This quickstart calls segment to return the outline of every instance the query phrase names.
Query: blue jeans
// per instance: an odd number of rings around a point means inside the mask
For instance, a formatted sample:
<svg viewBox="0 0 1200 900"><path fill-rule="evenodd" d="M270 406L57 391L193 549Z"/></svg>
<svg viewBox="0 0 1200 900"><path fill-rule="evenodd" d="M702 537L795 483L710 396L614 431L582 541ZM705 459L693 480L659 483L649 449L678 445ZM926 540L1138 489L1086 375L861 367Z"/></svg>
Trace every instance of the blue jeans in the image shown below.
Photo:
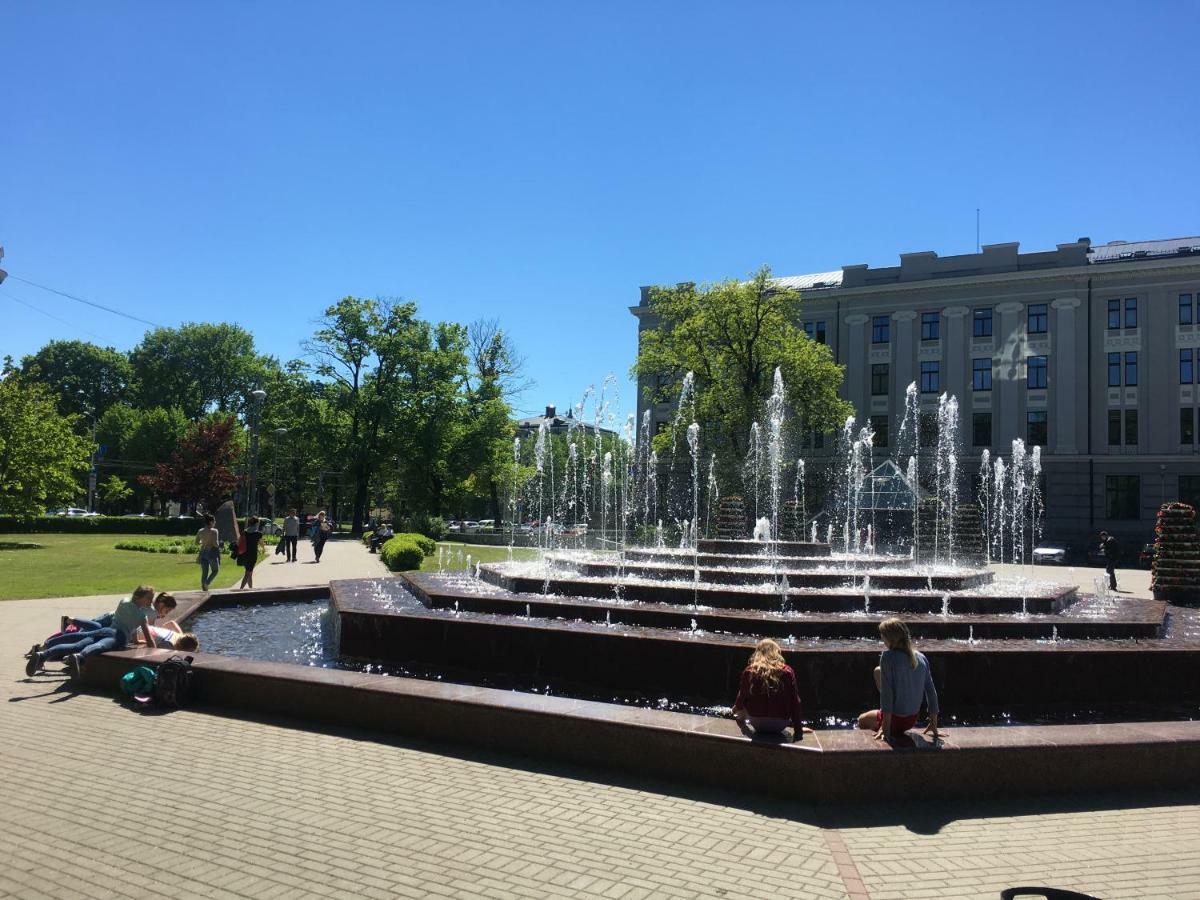
<svg viewBox="0 0 1200 900"><path fill-rule="evenodd" d="M214 548L202 549L199 553L199 561L202 573L202 584L205 588L217 577L220 567L221 552L218 546Z"/></svg>
<svg viewBox="0 0 1200 900"><path fill-rule="evenodd" d="M108 629L104 630L105 636L97 639L79 651L80 659L85 660L93 655L109 651L115 651L125 649L129 639L123 631L115 629Z"/></svg>
<svg viewBox="0 0 1200 900"><path fill-rule="evenodd" d="M74 653L80 653L100 642L115 640L122 633L113 628L101 628L95 630L65 635L47 641L46 649L40 652L39 657L44 661L56 661ZM124 647L125 642L122 638L121 647L109 647L106 649L120 649Z"/></svg>

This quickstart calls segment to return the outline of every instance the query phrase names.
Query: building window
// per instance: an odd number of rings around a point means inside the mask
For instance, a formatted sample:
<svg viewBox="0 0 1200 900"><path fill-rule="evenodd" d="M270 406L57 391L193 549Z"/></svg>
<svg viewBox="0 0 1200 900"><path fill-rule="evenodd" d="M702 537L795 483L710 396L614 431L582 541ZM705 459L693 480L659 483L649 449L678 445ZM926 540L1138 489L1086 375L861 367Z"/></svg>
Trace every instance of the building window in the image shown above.
<svg viewBox="0 0 1200 900"><path fill-rule="evenodd" d="M871 369L871 396L886 396L889 392L889 364L872 364Z"/></svg>
<svg viewBox="0 0 1200 900"><path fill-rule="evenodd" d="M1121 410L1111 409L1108 412L1108 446L1120 446L1121 440Z"/></svg>
<svg viewBox="0 0 1200 900"><path fill-rule="evenodd" d="M816 322L808 322L804 323L804 330L808 338L820 344L826 344L826 324L823 320Z"/></svg>
<svg viewBox="0 0 1200 900"><path fill-rule="evenodd" d="M1046 333L1048 329L1048 317L1046 304L1034 304L1027 307L1027 332L1030 334L1037 334Z"/></svg>
<svg viewBox="0 0 1200 900"><path fill-rule="evenodd" d="M1200 476L1194 475L1180 475L1178 481L1178 488L1177 495L1179 500L1190 505L1194 508L1200 507Z"/></svg>
<svg viewBox="0 0 1200 900"><path fill-rule="evenodd" d="M1120 353L1109 353L1107 356L1107 381L1109 387L1119 387L1121 383L1121 358Z"/></svg>
<svg viewBox="0 0 1200 900"><path fill-rule="evenodd" d="M1027 416L1027 437L1026 442L1028 446L1045 446L1047 442L1047 411L1028 411Z"/></svg>
<svg viewBox="0 0 1200 900"><path fill-rule="evenodd" d="M974 447L990 447L992 442L991 438L992 432L992 418L991 413L974 413L972 420L972 443Z"/></svg>
<svg viewBox="0 0 1200 900"><path fill-rule="evenodd" d="M815 323L811 322L805 322L803 325L803 329L807 337L811 340L815 340L814 331L814 327Z"/></svg>
<svg viewBox="0 0 1200 900"><path fill-rule="evenodd" d="M1187 407L1180 409L1180 443L1186 445L1191 445L1195 443L1195 417L1193 408Z"/></svg>
<svg viewBox="0 0 1200 900"><path fill-rule="evenodd" d="M1138 411L1135 409L1127 409L1125 412L1125 423L1124 432L1125 444L1128 446L1136 446L1138 443Z"/></svg>
<svg viewBox="0 0 1200 900"><path fill-rule="evenodd" d="M1179 349L1179 384L1192 384L1194 380L1194 376L1195 368L1193 362L1193 348Z"/></svg>
<svg viewBox="0 0 1200 900"><path fill-rule="evenodd" d="M886 415L875 415L870 417L870 424L871 428L874 433L873 446L883 448L888 447L889 431L889 417Z"/></svg>
<svg viewBox="0 0 1200 900"><path fill-rule="evenodd" d="M887 344L890 340L890 320L888 316L874 316L872 319L872 343L877 344Z"/></svg>
<svg viewBox="0 0 1200 900"><path fill-rule="evenodd" d="M990 391L992 388L992 362L991 358L975 358L973 361L972 386L974 391Z"/></svg>
<svg viewBox="0 0 1200 900"><path fill-rule="evenodd" d="M1106 479L1106 497L1105 512L1108 519L1139 520L1140 494L1140 477L1131 475L1108 475Z"/></svg>
<svg viewBox="0 0 1200 900"><path fill-rule="evenodd" d="M992 316L992 308L984 308L982 309L975 309L973 315L973 333L974 337L991 337L993 333Z"/></svg>
<svg viewBox="0 0 1200 900"><path fill-rule="evenodd" d="M1136 351L1127 351L1125 354L1125 386L1136 386L1138 382L1137 367L1138 369L1138 355Z"/></svg>
<svg viewBox="0 0 1200 900"><path fill-rule="evenodd" d="M1125 308L1124 327L1127 329L1135 329L1138 327L1137 316L1137 298L1126 298L1125 303Z"/></svg>
<svg viewBox="0 0 1200 900"><path fill-rule="evenodd" d="M936 340L940 338L940 314L937 312L924 312L921 317L921 340Z"/></svg>
<svg viewBox="0 0 1200 900"><path fill-rule="evenodd" d="M940 390L940 361L922 361L920 365L920 390L924 393L938 393Z"/></svg>
<svg viewBox="0 0 1200 900"><path fill-rule="evenodd" d="M816 324L816 334L815 338L817 343L822 344L827 344L826 333L826 322L822 321L818 321Z"/></svg>
<svg viewBox="0 0 1200 900"><path fill-rule="evenodd" d="M1183 325L1190 325L1193 321L1192 296L1190 293L1180 293L1178 301L1178 324Z"/></svg>
<svg viewBox="0 0 1200 900"><path fill-rule="evenodd" d="M1118 330L1121 326L1121 303L1120 299L1110 299L1108 302L1108 309L1107 328L1110 330Z"/></svg>
<svg viewBox="0 0 1200 900"><path fill-rule="evenodd" d="M1034 356L1028 358L1027 365L1027 386L1029 390L1040 389L1045 389L1047 386L1047 356Z"/></svg>
<svg viewBox="0 0 1200 900"><path fill-rule="evenodd" d="M937 418L935 413L927 412L920 412L918 415L918 442L921 447L931 448L936 445L938 437Z"/></svg>

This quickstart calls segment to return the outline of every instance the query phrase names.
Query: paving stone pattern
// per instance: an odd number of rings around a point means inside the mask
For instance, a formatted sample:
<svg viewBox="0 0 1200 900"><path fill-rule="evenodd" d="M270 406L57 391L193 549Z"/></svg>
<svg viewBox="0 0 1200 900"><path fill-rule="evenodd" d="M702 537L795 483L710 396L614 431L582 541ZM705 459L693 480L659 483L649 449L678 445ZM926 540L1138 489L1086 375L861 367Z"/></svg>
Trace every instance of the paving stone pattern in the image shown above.
<svg viewBox="0 0 1200 900"><path fill-rule="evenodd" d="M310 732L283 722L236 719L203 710L149 716L126 709L109 696L72 693L57 673L24 679L20 654L65 612L90 611L99 601L37 600L0 603L0 784L0 896L69 898L148 897L268 898L337 897L851 897L996 897L1001 887L1022 883L1053 884L1106 897L1200 898L1200 796L1126 798L1110 809L1106 801L1037 801L1002 810L915 802L910 809L820 810L666 784L430 746L381 741L364 732Z"/></svg>

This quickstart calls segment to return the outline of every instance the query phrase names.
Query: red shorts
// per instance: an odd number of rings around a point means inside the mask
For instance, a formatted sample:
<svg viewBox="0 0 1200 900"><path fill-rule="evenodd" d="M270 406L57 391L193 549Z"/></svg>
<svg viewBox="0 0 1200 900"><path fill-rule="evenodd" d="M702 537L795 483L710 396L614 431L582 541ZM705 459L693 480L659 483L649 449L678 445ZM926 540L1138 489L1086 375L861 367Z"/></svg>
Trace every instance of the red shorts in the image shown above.
<svg viewBox="0 0 1200 900"><path fill-rule="evenodd" d="M918 714L903 716L893 714L891 717L891 736L899 736L915 726L917 722ZM883 721L883 714L881 710L876 710L876 732L882 727Z"/></svg>

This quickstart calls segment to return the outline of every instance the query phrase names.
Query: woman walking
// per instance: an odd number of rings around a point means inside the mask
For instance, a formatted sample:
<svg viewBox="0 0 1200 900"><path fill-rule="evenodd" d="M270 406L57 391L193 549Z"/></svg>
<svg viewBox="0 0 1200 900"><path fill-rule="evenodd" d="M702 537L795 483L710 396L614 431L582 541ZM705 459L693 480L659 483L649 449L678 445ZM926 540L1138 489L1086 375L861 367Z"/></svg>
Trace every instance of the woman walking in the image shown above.
<svg viewBox="0 0 1200 900"><path fill-rule="evenodd" d="M859 728L874 731L876 741L900 736L915 726L923 699L928 707L929 721L924 731L936 740L938 736L937 725L939 707L937 693L926 656L914 650L908 628L900 619L892 617L880 622L879 631L886 648L881 654L879 666L874 669L875 684L880 694L880 708L862 713L859 718Z"/></svg>
<svg viewBox="0 0 1200 900"><path fill-rule="evenodd" d="M259 545L263 537L263 533L260 529L258 516L250 516L247 521L246 528L242 533L241 537L244 543L236 560L245 570L239 589L248 588L253 588L253 572L258 560Z"/></svg>
<svg viewBox="0 0 1200 900"><path fill-rule="evenodd" d="M740 722L748 721L755 733L780 735L789 724L793 729L793 740L800 741L805 730L801 717L801 703L794 671L784 660L780 647L773 639L762 639L758 643L740 679L739 690L733 708L733 717Z"/></svg>
<svg viewBox="0 0 1200 900"><path fill-rule="evenodd" d="M204 518L205 525L196 534L195 541L199 546L198 561L201 567L202 583L202 591L207 591L219 572L221 551L219 533L215 526L215 517L208 513Z"/></svg>
<svg viewBox="0 0 1200 900"><path fill-rule="evenodd" d="M331 527L327 519L325 511L323 510L318 512L317 516L312 528L312 541L316 563L320 562L324 547L331 531Z"/></svg>

